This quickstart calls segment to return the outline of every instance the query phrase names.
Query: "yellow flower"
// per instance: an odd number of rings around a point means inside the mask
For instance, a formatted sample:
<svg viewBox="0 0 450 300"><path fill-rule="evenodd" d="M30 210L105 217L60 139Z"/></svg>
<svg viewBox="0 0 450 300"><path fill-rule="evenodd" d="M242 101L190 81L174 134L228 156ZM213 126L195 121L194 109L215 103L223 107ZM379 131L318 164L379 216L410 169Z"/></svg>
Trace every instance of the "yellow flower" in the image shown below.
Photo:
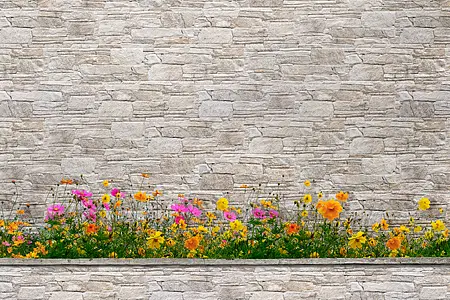
<svg viewBox="0 0 450 300"><path fill-rule="evenodd" d="M369 245L373 247L375 247L377 245L378 241L373 238L370 238L368 242Z"/></svg>
<svg viewBox="0 0 450 300"><path fill-rule="evenodd" d="M112 251L109 255L109 258L118 258L118 257L117 253L113 252Z"/></svg>
<svg viewBox="0 0 450 300"><path fill-rule="evenodd" d="M303 201L305 203L311 203L312 201L312 196L310 194L306 194L305 196L304 194Z"/></svg>
<svg viewBox="0 0 450 300"><path fill-rule="evenodd" d="M378 232L380 228L380 224L376 222L376 224L375 222L372 226L372 230L375 232Z"/></svg>
<svg viewBox="0 0 450 300"><path fill-rule="evenodd" d="M0 218L0 227L4 227L5 225L5 224L4 220L1 220Z"/></svg>
<svg viewBox="0 0 450 300"><path fill-rule="evenodd" d="M233 231L240 231L244 229L244 226L241 221L237 220L234 221L229 223L230 227Z"/></svg>
<svg viewBox="0 0 450 300"><path fill-rule="evenodd" d="M104 187L108 187L109 185L109 181L107 180L103 180L102 184L103 184Z"/></svg>
<svg viewBox="0 0 450 300"><path fill-rule="evenodd" d="M228 206L228 200L225 198L221 198L217 201L216 205L218 210L224 211L227 210Z"/></svg>
<svg viewBox="0 0 450 300"><path fill-rule="evenodd" d="M176 243L175 240L174 240L171 238L170 238L166 241L166 245L169 247L173 247Z"/></svg>
<svg viewBox="0 0 450 300"><path fill-rule="evenodd" d="M301 214L302 217L307 217L308 215L308 211L304 210L303 210Z"/></svg>
<svg viewBox="0 0 450 300"><path fill-rule="evenodd" d="M206 216L207 216L209 222L210 222L215 219L217 219L217 217L214 213L210 212L206 212Z"/></svg>
<svg viewBox="0 0 450 300"><path fill-rule="evenodd" d="M425 198L421 198L418 203L418 209L421 210L426 210L430 208L430 203L429 199L424 197Z"/></svg>
<svg viewBox="0 0 450 300"><path fill-rule="evenodd" d="M350 248L354 249L358 248L361 249L363 244L366 242L366 237L365 237L363 232L359 231L359 232L355 234L351 237L349 238L349 242L348 244Z"/></svg>
<svg viewBox="0 0 450 300"><path fill-rule="evenodd" d="M321 191L320 193L319 191L318 196L319 199L323 197L323 193Z"/></svg>
<svg viewBox="0 0 450 300"><path fill-rule="evenodd" d="M436 220L435 222L431 222L432 227L434 231L442 231L446 229L445 224L440 220Z"/></svg>
<svg viewBox="0 0 450 300"><path fill-rule="evenodd" d="M383 230L388 230L389 225L388 225L387 221L383 218L382 220L381 218L380 225Z"/></svg>
<svg viewBox="0 0 450 300"><path fill-rule="evenodd" d="M316 252L314 252L310 254L310 258L318 258L321 256Z"/></svg>
<svg viewBox="0 0 450 300"><path fill-rule="evenodd" d="M106 194L105 193L102 197L102 203L109 203L111 198L110 195Z"/></svg>
<svg viewBox="0 0 450 300"><path fill-rule="evenodd" d="M445 213L444 212L443 208L439 208L440 215L441 214Z"/></svg>
<svg viewBox="0 0 450 300"><path fill-rule="evenodd" d="M103 218L107 217L105 216L107 215L105 210L101 210L100 212L99 210L99 216Z"/></svg>
<svg viewBox="0 0 450 300"><path fill-rule="evenodd" d="M218 226L216 226L212 228L212 232L215 233L219 232L220 231L220 227Z"/></svg>
<svg viewBox="0 0 450 300"><path fill-rule="evenodd" d="M305 180L304 183L304 184L306 187L310 187L311 183L309 180Z"/></svg>
<svg viewBox="0 0 450 300"><path fill-rule="evenodd" d="M415 226L414 231L416 233L420 232L421 230L422 232L422 227L420 225L416 225L418 226Z"/></svg>
<svg viewBox="0 0 450 300"><path fill-rule="evenodd" d="M261 202L260 202L263 207L266 208L274 208L271 201L261 200Z"/></svg>
<svg viewBox="0 0 450 300"><path fill-rule="evenodd" d="M411 230L404 225L401 225L399 229L401 231L399 232L404 232L409 233L410 231Z"/></svg>
<svg viewBox="0 0 450 300"><path fill-rule="evenodd" d="M148 238L147 239L147 246L151 249L159 249L162 242L163 243L164 241L164 237L162 236L162 232L158 231L156 231Z"/></svg>
<svg viewBox="0 0 450 300"><path fill-rule="evenodd" d="M200 232L206 233L208 231L204 226L200 225L199 227L198 225L197 231Z"/></svg>
<svg viewBox="0 0 450 300"><path fill-rule="evenodd" d="M434 235L433 231L429 230L430 231L425 232L424 237L429 240L431 240L434 236Z"/></svg>

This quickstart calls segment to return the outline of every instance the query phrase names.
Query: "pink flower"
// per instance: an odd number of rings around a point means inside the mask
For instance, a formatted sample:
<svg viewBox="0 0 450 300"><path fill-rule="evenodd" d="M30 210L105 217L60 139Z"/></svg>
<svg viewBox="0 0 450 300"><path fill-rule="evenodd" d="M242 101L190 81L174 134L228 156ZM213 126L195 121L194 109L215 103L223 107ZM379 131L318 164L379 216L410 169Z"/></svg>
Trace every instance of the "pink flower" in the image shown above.
<svg viewBox="0 0 450 300"><path fill-rule="evenodd" d="M3 245L8 247L12 245L6 241L3 241L2 244Z"/></svg>
<svg viewBox="0 0 450 300"><path fill-rule="evenodd" d="M72 194L73 194L79 197L80 198L87 198L92 197L93 194L90 192L85 191L87 190L72 190Z"/></svg>
<svg viewBox="0 0 450 300"><path fill-rule="evenodd" d="M202 214L201 210L196 207L195 207L191 205L187 207L189 208L188 209L191 214L197 217L198 217Z"/></svg>
<svg viewBox="0 0 450 300"><path fill-rule="evenodd" d="M185 206L180 204L174 204L170 206L173 211L179 212L177 213L187 212L188 210L189 209Z"/></svg>
<svg viewBox="0 0 450 300"><path fill-rule="evenodd" d="M84 212L83 214L87 219L92 221L95 222L96 222L96 218L97 218L95 211L89 210L88 212Z"/></svg>
<svg viewBox="0 0 450 300"><path fill-rule="evenodd" d="M125 197L125 193L123 192L119 192L121 191L117 188L113 188L111 191L111 195L114 197L119 198L123 198Z"/></svg>
<svg viewBox="0 0 450 300"><path fill-rule="evenodd" d="M278 211L272 209L272 210L269 211L269 217L271 218L275 218L279 216L279 215Z"/></svg>
<svg viewBox="0 0 450 300"><path fill-rule="evenodd" d="M110 211L110 204L108 203L103 203L103 207L104 207L106 211Z"/></svg>
<svg viewBox="0 0 450 300"><path fill-rule="evenodd" d="M262 210L258 208L254 208L252 211L253 216L258 219L265 219L265 212Z"/></svg>
<svg viewBox="0 0 450 300"><path fill-rule="evenodd" d="M236 215L232 212L228 211L224 211L224 215L225 219L226 219L231 222L236 220Z"/></svg>
<svg viewBox="0 0 450 300"><path fill-rule="evenodd" d="M82 199L82 205L89 209L91 211L95 212L97 208L93 202L92 200L88 200L88 201L84 199L83 201Z"/></svg>
<svg viewBox="0 0 450 300"><path fill-rule="evenodd" d="M60 216L64 214L64 209L65 209L63 205L61 204L56 204L49 206L47 210L47 217L53 219L56 215Z"/></svg>
<svg viewBox="0 0 450 300"><path fill-rule="evenodd" d="M181 220L185 220L183 216L176 216L175 219L175 223L178 224L179 224Z"/></svg>
<svg viewBox="0 0 450 300"><path fill-rule="evenodd" d="M107 227L108 232L112 232L112 227L110 226Z"/></svg>

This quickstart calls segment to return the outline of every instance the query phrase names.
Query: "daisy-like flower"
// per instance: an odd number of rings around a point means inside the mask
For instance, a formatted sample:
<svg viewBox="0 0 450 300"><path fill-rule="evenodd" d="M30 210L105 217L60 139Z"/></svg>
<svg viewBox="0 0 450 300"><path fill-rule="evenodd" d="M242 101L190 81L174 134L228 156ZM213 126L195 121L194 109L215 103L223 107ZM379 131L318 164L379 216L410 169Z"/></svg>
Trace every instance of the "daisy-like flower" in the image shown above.
<svg viewBox="0 0 450 300"><path fill-rule="evenodd" d="M224 218L231 222L235 221L236 220L236 216L233 212L227 211L225 211L224 214Z"/></svg>
<svg viewBox="0 0 450 300"><path fill-rule="evenodd" d="M48 218L49 218L53 219L56 215L60 216L64 214L64 210L65 210L64 206L61 204L54 204L50 206L49 206L47 210L47 214Z"/></svg>
<svg viewBox="0 0 450 300"><path fill-rule="evenodd" d="M113 188L111 191L111 195L114 197L119 198L123 198L125 197L125 193L120 191L118 188Z"/></svg>
<svg viewBox="0 0 450 300"><path fill-rule="evenodd" d="M253 216L258 219L265 219L265 212L262 210L258 208L254 208L252 211Z"/></svg>
<svg viewBox="0 0 450 300"><path fill-rule="evenodd" d="M418 209L421 210L426 210L430 208L430 203L429 199L424 197L425 198L421 198L418 202Z"/></svg>
<svg viewBox="0 0 450 300"><path fill-rule="evenodd" d="M360 249L362 248L362 244L366 243L366 237L365 237L363 232L360 231L358 232L349 238L349 242L348 244L350 248L354 249L358 248Z"/></svg>

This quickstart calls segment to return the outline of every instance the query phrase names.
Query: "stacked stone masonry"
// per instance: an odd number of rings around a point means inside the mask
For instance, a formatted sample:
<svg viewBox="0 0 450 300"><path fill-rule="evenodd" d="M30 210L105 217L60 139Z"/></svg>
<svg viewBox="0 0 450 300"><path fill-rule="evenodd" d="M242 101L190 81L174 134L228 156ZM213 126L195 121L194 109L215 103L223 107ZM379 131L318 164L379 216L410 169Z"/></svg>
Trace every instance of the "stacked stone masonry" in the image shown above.
<svg viewBox="0 0 450 300"><path fill-rule="evenodd" d="M5 259L0 261L0 299L17 300L130 300L134 299L149 300L193 300L210 299L233 300L259 300L330 299L371 300L375 299L392 300L396 299L427 300L450 298L450 265L448 259L402 259L398 260L316 259L276 261L252 260L243 261L205 260L114 260L71 260L33 260L28 263Z"/></svg>
<svg viewBox="0 0 450 300"><path fill-rule="evenodd" d="M387 210L396 211L402 218L415 209L417 200L427 194L435 207L449 208L450 162L449 132L450 126L450 2L446 0L244 0L240 1L118 0L1 0L0 5L0 169L1 201L10 201L16 188L10 180L16 180L23 201L31 202L33 214L39 215L51 186L64 177L77 177L81 174L91 183L114 178L119 185L136 179L141 172L151 173L150 185L162 185L168 199L179 193L192 193L211 200L244 184L260 184L270 190L280 184L287 202L299 196L304 179L314 180L316 188L326 193L342 189L352 192L349 207L354 211L371 211L376 219ZM283 293L274 290L274 299Z"/></svg>

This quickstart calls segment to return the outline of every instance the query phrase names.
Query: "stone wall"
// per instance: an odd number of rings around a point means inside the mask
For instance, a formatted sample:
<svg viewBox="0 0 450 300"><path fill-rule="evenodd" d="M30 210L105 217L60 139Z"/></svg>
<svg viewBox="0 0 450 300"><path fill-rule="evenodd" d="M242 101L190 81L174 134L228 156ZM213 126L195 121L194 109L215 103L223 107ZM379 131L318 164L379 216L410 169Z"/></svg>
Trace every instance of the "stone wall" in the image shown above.
<svg viewBox="0 0 450 300"><path fill-rule="evenodd" d="M15 179L23 200L31 203L33 209L41 209L51 186L63 177L78 177L81 173L91 183L106 179L135 181L140 172L151 172L150 184L162 184L168 196L191 192L211 200L244 184L261 184L270 190L279 183L287 201L299 196L304 179L315 180L317 188L327 192L342 189L352 191L350 206L352 210L369 210L380 216L385 210L413 211L419 198L427 194L436 208L449 203L450 165L449 135L450 97L449 72L450 12L448 0L244 0L240 1L172 0L1 0L0 5L0 170L1 201L11 199L15 188L10 182Z"/></svg>
<svg viewBox="0 0 450 300"><path fill-rule="evenodd" d="M0 264L0 299L29 300L33 299L68 300L91 300L104 299L125 300L140 299L163 300L198 300L202 299L243 300L346 299L356 300L371 299L421 299L426 300L450 298L450 259L380 259L374 260L352 259L258 260L231 261L221 260L172 260L168 259L144 260L21 260L1 259Z"/></svg>

